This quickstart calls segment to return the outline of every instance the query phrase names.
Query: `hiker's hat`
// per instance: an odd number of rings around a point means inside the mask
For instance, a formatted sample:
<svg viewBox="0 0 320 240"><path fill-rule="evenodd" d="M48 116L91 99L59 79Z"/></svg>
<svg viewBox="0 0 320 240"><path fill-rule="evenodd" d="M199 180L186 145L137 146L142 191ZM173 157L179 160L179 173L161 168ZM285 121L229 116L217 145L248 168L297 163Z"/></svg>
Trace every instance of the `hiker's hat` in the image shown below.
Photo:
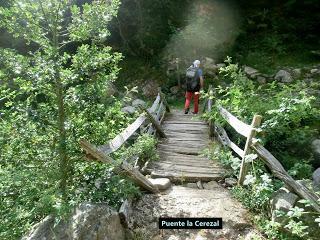
<svg viewBox="0 0 320 240"><path fill-rule="evenodd" d="M200 60L195 60L193 63L194 67L199 67L200 65Z"/></svg>

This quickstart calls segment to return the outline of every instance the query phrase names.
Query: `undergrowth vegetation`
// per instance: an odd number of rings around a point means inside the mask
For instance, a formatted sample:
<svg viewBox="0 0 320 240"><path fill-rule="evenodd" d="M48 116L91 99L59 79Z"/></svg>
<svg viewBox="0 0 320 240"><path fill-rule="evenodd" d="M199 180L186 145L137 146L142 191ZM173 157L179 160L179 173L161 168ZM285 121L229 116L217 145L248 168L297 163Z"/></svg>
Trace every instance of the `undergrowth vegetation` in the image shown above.
<svg viewBox="0 0 320 240"><path fill-rule="evenodd" d="M274 82L261 86L256 85L253 81L247 78L237 64L233 64L228 57L226 67L220 69L220 77L231 84L225 88L218 86L216 90L215 106L221 105L227 109L244 122L249 123L255 114L263 115L263 122L258 132L258 138L281 162L290 175L297 179L310 179L313 169L311 164L313 160L310 148L310 140L319 133L315 123L319 120L320 112L316 105L315 98L307 94L308 88L302 81L288 85L284 85ZM233 195L242 202L245 207L258 214L254 218L262 232L270 239L315 239L319 232L316 224L320 221L319 214L310 211L310 202L302 200L299 201L300 207L294 207L287 213L282 212L276 213L285 218L281 223L269 220L270 216L270 200L275 192L284 184L273 178L263 164L254 153L246 156L246 161L250 163L250 169L245 179L243 186L237 186L232 189ZM221 148L209 151L210 158L218 159L229 170L228 175L237 178L239 174L241 161L228 150ZM237 134L232 128L228 126L215 107L212 112L204 114L204 117L215 121L215 123L225 127L232 140L243 148L245 140Z"/></svg>

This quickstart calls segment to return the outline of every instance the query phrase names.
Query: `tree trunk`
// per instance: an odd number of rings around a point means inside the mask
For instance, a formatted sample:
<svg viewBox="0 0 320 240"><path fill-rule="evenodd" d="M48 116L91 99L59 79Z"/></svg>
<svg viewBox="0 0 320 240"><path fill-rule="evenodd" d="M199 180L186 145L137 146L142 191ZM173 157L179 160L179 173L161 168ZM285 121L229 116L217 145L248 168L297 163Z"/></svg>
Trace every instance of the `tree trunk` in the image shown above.
<svg viewBox="0 0 320 240"><path fill-rule="evenodd" d="M60 171L61 175L60 184L60 188L63 195L65 198L67 182L70 168L67 154L66 139L66 133L65 124L66 116L65 118L64 96L64 92L60 77L60 74L57 70L56 87L56 94L58 110L58 119L57 123L59 131L59 143L58 150L60 162Z"/></svg>
<svg viewBox="0 0 320 240"><path fill-rule="evenodd" d="M59 171L61 175L60 180L60 188L62 195L63 199L66 199L66 194L67 182L69 175L70 170L70 166L67 151L67 145L65 123L66 119L65 112L65 106L64 102L65 92L63 84L61 79L59 61L59 35L57 29L58 24L56 21L52 34L53 53L54 67L54 73L55 81L54 88L56 94L57 114L57 126L59 135L58 152L60 164L59 165Z"/></svg>

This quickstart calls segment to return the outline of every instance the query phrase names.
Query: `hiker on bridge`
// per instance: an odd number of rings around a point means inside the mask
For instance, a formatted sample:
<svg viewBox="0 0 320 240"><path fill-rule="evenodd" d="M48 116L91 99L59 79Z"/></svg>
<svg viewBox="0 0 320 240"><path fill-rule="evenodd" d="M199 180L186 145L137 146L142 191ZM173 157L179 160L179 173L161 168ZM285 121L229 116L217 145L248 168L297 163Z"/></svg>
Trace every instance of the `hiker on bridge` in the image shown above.
<svg viewBox="0 0 320 240"><path fill-rule="evenodd" d="M187 113L188 115L190 108L190 103L193 96L194 104L194 109L193 114L197 114L198 112L199 99L200 95L200 90L203 89L204 82L202 69L200 67L200 62L199 60L195 60L191 66L187 69L186 74L186 88L187 86L185 97L186 98L184 110L186 115Z"/></svg>

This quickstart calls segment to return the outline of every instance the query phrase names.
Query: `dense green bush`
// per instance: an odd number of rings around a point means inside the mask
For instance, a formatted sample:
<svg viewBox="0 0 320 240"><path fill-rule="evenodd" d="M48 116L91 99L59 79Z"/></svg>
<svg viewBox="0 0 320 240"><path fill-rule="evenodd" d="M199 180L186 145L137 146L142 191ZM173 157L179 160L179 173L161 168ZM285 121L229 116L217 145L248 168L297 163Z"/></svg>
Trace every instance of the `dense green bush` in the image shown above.
<svg viewBox="0 0 320 240"><path fill-rule="evenodd" d="M316 107L314 97L307 94L307 86L303 83L298 82L290 85L281 85L276 82L269 83L264 86L257 85L251 80L246 77L238 65L232 63L229 57L226 68L220 68L220 78L231 84L224 88L220 86L217 87L217 99L216 104L220 104L237 116L243 121L249 124L255 114L260 114L264 118L261 127L261 131L258 136L265 145L282 163L287 170L291 169L299 158L299 162L309 163L313 160L310 148L311 139L317 136L318 130L315 126L320 116L319 108ZM240 145L244 145L244 139L242 138L226 125L224 120L220 117L216 110L211 113L206 115L207 118L214 119L224 125L231 134L231 138ZM312 168L308 169L296 166L295 171L291 171L295 175L304 178L310 177ZM301 170L305 175L297 173Z"/></svg>
<svg viewBox="0 0 320 240"><path fill-rule="evenodd" d="M225 88L218 86L215 104L223 106L243 121L249 124L255 114L263 115L263 121L258 136L260 140L282 163L289 174L298 179L310 178L313 169L309 162L312 158L310 147L310 142L318 133L316 126L320 113L315 104L315 98L307 94L307 86L300 82L282 86L275 82L267 84L262 87L257 85L251 80L246 77L237 64L232 64L228 57L226 67L220 69L220 77L230 85ZM302 217L308 215L314 223L319 221L319 215L308 211L308 202L301 201L306 205L302 208L293 208L286 215L287 221L282 224L275 223L265 218L269 211L269 201L273 193L283 185L281 182L270 177L268 171L255 154L250 154L250 167L243 186L237 186L232 189L233 195L243 203L250 210L258 213L262 216L259 222L260 229L271 239L300 239L304 237L315 239L308 232L314 231ZM238 176L241 161L230 152L222 149L218 151L212 149L211 158L217 159L232 171L229 175ZM215 107L212 112L205 114L206 118L214 119L216 123L225 127L233 141L243 147L244 141L235 131L230 128L226 122L219 114Z"/></svg>

